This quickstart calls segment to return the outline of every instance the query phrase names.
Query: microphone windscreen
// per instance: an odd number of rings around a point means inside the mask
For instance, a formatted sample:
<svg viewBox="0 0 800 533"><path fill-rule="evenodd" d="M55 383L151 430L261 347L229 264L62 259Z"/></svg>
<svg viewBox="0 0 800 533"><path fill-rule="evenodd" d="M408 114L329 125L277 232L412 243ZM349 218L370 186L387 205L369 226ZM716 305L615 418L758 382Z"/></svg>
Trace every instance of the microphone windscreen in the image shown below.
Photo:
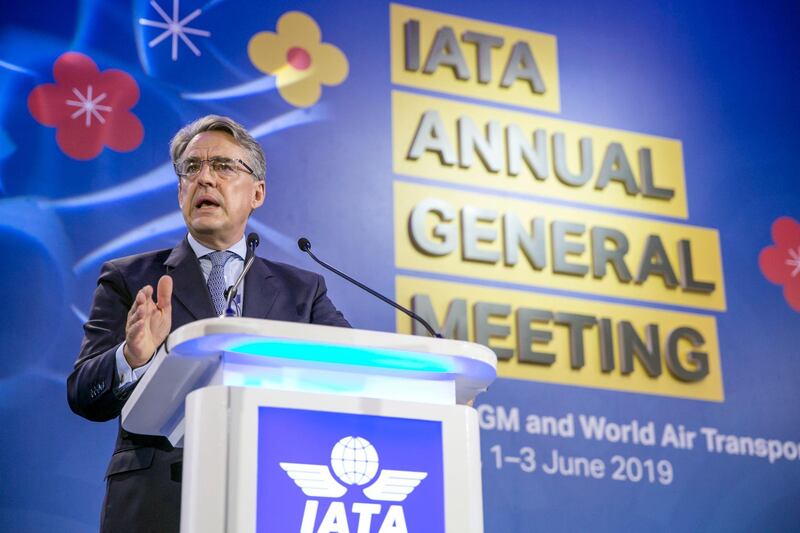
<svg viewBox="0 0 800 533"><path fill-rule="evenodd" d="M253 248L253 249L259 246L260 242L259 236L256 232L252 232L248 235L247 240L247 245L249 248Z"/></svg>
<svg viewBox="0 0 800 533"><path fill-rule="evenodd" d="M301 237L298 241L298 246L301 251L305 252L311 249L311 245L310 241L306 238L305 237Z"/></svg>

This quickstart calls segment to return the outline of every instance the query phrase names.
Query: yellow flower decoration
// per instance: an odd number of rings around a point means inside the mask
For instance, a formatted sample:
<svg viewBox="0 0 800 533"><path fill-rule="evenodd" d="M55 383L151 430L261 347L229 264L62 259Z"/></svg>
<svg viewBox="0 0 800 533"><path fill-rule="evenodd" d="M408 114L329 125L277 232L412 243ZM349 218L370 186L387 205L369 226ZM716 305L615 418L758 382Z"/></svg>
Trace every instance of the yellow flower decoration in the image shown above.
<svg viewBox="0 0 800 533"><path fill-rule="evenodd" d="M278 21L275 33L267 31L257 33L250 40L248 46L248 54L255 67L268 74L276 76L276 85L281 96L289 103L297 107L309 107L318 101L321 95L321 85L333 86L342 83L347 78L349 67L347 58L336 46L321 42L321 32L314 19L302 12L292 11L284 14Z"/></svg>

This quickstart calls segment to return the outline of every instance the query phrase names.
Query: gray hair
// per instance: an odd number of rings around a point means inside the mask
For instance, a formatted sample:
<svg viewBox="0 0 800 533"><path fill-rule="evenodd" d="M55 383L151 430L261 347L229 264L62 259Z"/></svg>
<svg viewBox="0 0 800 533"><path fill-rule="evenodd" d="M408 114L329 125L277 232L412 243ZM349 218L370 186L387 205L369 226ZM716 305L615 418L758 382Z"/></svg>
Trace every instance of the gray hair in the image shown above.
<svg viewBox="0 0 800 533"><path fill-rule="evenodd" d="M220 131L230 134L238 145L245 149L248 154L248 163L253 171L253 178L258 181L265 181L266 171L266 162L264 153L260 145L243 126L230 118L217 115L206 115L185 126L175 134L170 143L170 154L174 166L178 161L185 151L188 145L195 136L201 133L209 131Z"/></svg>

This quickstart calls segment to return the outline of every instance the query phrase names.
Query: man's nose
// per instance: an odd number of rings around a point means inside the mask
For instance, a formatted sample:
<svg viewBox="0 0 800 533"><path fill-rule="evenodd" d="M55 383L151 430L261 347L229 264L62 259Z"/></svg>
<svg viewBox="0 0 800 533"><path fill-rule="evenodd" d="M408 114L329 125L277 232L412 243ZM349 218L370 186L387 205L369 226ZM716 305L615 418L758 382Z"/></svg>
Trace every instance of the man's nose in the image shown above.
<svg viewBox="0 0 800 533"><path fill-rule="evenodd" d="M196 180L198 184L215 186L217 182L217 178L216 174L212 170L211 163L205 161L201 163L201 168L197 176Z"/></svg>

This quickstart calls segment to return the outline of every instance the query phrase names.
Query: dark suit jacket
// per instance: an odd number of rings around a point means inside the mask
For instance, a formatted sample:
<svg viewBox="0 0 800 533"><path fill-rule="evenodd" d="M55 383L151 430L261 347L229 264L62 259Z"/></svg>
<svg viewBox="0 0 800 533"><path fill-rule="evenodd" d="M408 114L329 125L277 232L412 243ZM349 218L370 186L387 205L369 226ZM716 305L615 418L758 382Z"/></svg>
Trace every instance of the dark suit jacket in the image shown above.
<svg viewBox="0 0 800 533"><path fill-rule="evenodd" d="M172 330L195 320L216 316L197 257L185 239L175 248L136 255L107 262L102 268L79 356L67 381L69 406L77 414L93 421L107 421L118 417L133 387L119 392L115 358L116 350L124 340L127 314L138 291L146 285L156 286L161 275L169 274L174 282L172 301ZM172 447L166 438L133 434L120 427L113 455L106 473L107 486L100 531L127 532L177 532L179 528L182 449ZM284 264L257 258L245 279L243 316L348 327L348 323L327 297L324 279L319 275Z"/></svg>

